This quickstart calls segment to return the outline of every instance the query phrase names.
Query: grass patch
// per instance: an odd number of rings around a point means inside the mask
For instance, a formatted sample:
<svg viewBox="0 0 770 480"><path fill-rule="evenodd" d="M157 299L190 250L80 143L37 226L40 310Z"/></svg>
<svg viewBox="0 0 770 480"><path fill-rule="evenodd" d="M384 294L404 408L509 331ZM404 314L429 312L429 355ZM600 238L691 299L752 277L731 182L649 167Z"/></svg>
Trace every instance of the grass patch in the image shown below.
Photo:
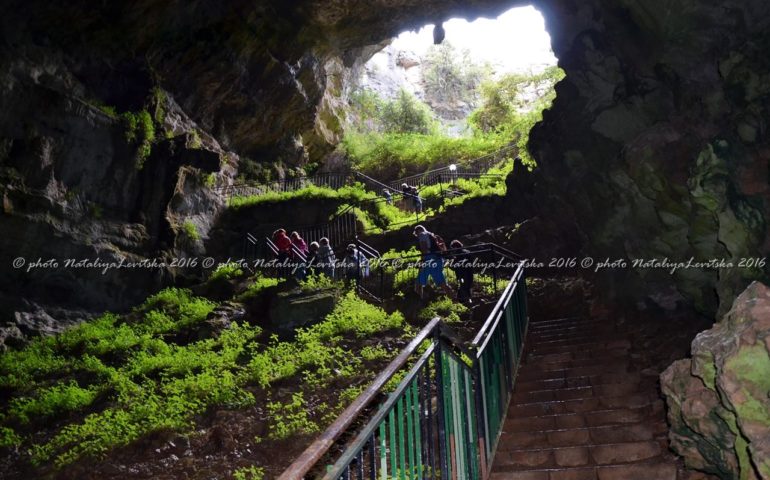
<svg viewBox="0 0 770 480"><path fill-rule="evenodd" d="M277 203L292 200L303 200L310 201L322 199L328 199L352 202L359 202L365 200L378 198L375 194L367 191L359 184L354 184L335 189L310 185L293 191L281 192L270 191L260 195L244 196L241 197L237 196L233 197L228 200L228 207L234 209L259 205Z"/></svg>
<svg viewBox="0 0 770 480"><path fill-rule="evenodd" d="M509 143L504 136L495 134L458 138L453 138L438 134L398 133L362 133L352 132L346 134L342 144L344 150L354 166L366 174L378 179L393 179L420 173L431 169L446 166L449 162L461 165L470 164L474 159L496 152Z"/></svg>

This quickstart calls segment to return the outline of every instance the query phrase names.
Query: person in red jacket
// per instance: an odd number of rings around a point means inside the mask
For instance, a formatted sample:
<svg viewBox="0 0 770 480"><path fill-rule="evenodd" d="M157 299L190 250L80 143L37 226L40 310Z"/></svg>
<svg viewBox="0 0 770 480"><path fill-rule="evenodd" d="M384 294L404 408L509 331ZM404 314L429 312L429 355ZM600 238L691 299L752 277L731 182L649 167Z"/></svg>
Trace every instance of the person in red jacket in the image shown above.
<svg viewBox="0 0 770 480"><path fill-rule="evenodd" d="M273 233L272 240L278 250L277 257L278 263L282 264L291 258L292 245L292 241L286 233L285 229L278 229Z"/></svg>

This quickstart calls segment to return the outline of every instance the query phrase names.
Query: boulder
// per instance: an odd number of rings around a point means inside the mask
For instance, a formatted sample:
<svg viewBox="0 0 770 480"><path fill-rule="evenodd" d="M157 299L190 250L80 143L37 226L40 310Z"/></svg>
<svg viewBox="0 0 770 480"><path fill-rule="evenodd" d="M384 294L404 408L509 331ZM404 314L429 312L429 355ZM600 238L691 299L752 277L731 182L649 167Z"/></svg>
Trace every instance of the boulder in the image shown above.
<svg viewBox="0 0 770 480"><path fill-rule="evenodd" d="M662 389L667 401L671 447L684 458L688 467L715 474L724 479L747 480L770 480L770 288L755 281L736 300L727 315L711 329L699 334L692 343L692 358L675 362L661 376Z"/></svg>
<svg viewBox="0 0 770 480"><path fill-rule="evenodd" d="M269 311L269 325L272 331L277 332L280 336L293 334L296 329L310 326L323 320L334 308L337 298L337 290L328 290L308 294L294 291L279 293L271 303Z"/></svg>

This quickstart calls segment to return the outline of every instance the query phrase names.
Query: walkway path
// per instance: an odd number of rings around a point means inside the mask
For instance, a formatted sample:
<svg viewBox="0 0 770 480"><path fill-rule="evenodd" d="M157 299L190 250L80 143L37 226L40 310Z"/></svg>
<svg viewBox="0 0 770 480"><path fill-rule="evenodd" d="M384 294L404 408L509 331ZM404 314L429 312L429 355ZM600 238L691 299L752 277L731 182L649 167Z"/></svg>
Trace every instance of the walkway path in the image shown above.
<svg viewBox="0 0 770 480"><path fill-rule="evenodd" d="M639 355L632 353L630 335L622 328L585 317L530 322L524 361L520 368L513 397L493 467L492 480L677 480L677 464L673 455L668 452L664 405L659 396L655 376L642 375Z"/></svg>

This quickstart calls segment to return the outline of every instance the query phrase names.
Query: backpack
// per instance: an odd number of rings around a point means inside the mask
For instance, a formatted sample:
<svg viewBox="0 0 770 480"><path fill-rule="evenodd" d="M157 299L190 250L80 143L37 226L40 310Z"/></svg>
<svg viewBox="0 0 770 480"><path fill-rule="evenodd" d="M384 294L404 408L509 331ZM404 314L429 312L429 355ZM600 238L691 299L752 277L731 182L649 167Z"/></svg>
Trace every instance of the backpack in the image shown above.
<svg viewBox="0 0 770 480"><path fill-rule="evenodd" d="M432 245L431 252L443 252L447 250L447 246L442 237L434 233L430 233L430 237L432 241Z"/></svg>

